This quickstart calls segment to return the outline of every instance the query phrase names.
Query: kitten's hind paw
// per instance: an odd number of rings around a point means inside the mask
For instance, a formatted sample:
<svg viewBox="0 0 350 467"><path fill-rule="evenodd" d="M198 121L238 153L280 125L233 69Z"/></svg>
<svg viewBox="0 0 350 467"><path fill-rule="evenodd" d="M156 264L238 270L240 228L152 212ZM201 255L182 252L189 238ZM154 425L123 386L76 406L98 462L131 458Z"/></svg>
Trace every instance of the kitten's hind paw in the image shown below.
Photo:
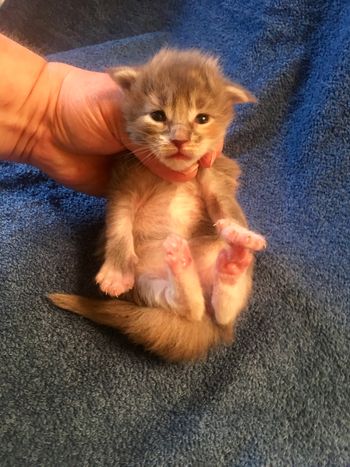
<svg viewBox="0 0 350 467"><path fill-rule="evenodd" d="M221 250L217 258L216 265L216 271L218 275L219 280L224 283L232 285L236 283L239 277L245 272L252 262L253 258L253 254L249 249L239 246L228 246L222 250Z"/></svg>
<svg viewBox="0 0 350 467"><path fill-rule="evenodd" d="M174 234L170 234L165 240L163 244L166 256L165 255L165 260L171 270L175 275L179 274L182 270L186 269L192 262L192 258L190 250L187 241L179 236Z"/></svg>
<svg viewBox="0 0 350 467"><path fill-rule="evenodd" d="M123 273L109 265L104 264L100 270L96 277L96 282L99 286L102 292L111 296L116 297L126 292L132 288L134 284L134 274L131 272Z"/></svg>

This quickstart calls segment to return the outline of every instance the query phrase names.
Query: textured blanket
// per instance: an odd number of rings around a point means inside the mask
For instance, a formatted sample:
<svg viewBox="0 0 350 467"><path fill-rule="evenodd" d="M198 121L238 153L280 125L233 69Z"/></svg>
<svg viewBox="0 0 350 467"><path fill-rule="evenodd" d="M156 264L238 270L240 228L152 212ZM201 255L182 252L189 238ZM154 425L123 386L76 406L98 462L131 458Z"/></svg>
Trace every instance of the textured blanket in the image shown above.
<svg viewBox="0 0 350 467"><path fill-rule="evenodd" d="M97 70L113 64L143 60L164 44L199 47L220 54L225 72L256 94L259 104L238 109L237 119L227 138L225 152L239 161L243 170L240 199L252 227L266 235L270 246L257 259L254 296L238 324L236 340L232 346L213 351L205 362L177 365L162 362L129 343L122 335L55 308L44 297L51 290L89 294L97 293L93 281L98 265L93 253L104 216L104 201L66 190L35 169L7 163L0 164L0 465L34 466L143 466L348 465L350 461L349 339L350 283L350 10L348 1L269 0L193 1L178 2L167 32L146 27L153 13L143 10L143 25L133 36L89 46L57 54L49 58ZM2 23L0 27L19 35L24 34L12 16ZM158 17L169 15L168 4L155 1ZM124 18L115 15L115 30ZM80 43L91 44L90 35L84 43L83 30ZM90 2L96 6L103 9L103 2Z"/></svg>

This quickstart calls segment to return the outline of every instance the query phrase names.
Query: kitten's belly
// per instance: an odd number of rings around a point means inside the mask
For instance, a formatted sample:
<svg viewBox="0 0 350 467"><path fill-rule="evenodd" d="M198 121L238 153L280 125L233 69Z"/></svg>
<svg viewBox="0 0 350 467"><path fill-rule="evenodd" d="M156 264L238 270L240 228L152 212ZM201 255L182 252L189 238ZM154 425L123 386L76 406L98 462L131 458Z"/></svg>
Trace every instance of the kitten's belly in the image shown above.
<svg viewBox="0 0 350 467"><path fill-rule="evenodd" d="M161 276L166 276L167 272L164 256L163 242L169 234L176 234L188 240L192 237L197 225L207 216L203 201L201 197L196 183L188 182L177 186L172 185L168 191L160 190L147 200L139 209L135 217L134 230L135 252L139 260L137 267L137 274L147 273L152 275Z"/></svg>
<svg viewBox="0 0 350 467"><path fill-rule="evenodd" d="M134 234L137 243L155 239L164 240L171 233L175 233L185 238L189 239L195 227L206 215L203 201L200 195L197 183L193 182L189 182L181 184L169 186L167 190L160 190L141 204L135 217Z"/></svg>

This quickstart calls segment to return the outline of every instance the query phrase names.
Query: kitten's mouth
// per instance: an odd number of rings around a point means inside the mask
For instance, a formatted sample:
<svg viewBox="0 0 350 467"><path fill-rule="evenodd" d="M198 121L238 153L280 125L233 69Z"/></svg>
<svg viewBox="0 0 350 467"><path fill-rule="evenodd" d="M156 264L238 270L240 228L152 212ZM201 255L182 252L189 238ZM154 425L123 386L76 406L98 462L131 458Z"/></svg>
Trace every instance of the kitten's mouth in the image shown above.
<svg viewBox="0 0 350 467"><path fill-rule="evenodd" d="M186 155L180 152L178 152L176 153L166 157L167 159L184 160L189 160L193 158L191 157Z"/></svg>
<svg viewBox="0 0 350 467"><path fill-rule="evenodd" d="M184 172L190 169L190 167L198 167L198 163L199 157L192 153L186 153L187 151L178 150L178 151L172 154L164 155L163 154L162 161L164 165L175 171Z"/></svg>

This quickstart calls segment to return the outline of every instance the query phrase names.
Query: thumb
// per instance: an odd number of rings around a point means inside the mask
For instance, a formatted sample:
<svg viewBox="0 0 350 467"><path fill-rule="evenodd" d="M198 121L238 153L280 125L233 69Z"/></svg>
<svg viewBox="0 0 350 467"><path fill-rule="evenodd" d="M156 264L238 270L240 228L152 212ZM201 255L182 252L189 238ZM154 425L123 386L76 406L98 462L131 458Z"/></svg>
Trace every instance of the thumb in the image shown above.
<svg viewBox="0 0 350 467"><path fill-rule="evenodd" d="M209 152L204 155L199 161L199 165L203 168L210 168L213 164L215 161L215 159L221 155L223 147L223 140L220 140L220 141L214 151Z"/></svg>

